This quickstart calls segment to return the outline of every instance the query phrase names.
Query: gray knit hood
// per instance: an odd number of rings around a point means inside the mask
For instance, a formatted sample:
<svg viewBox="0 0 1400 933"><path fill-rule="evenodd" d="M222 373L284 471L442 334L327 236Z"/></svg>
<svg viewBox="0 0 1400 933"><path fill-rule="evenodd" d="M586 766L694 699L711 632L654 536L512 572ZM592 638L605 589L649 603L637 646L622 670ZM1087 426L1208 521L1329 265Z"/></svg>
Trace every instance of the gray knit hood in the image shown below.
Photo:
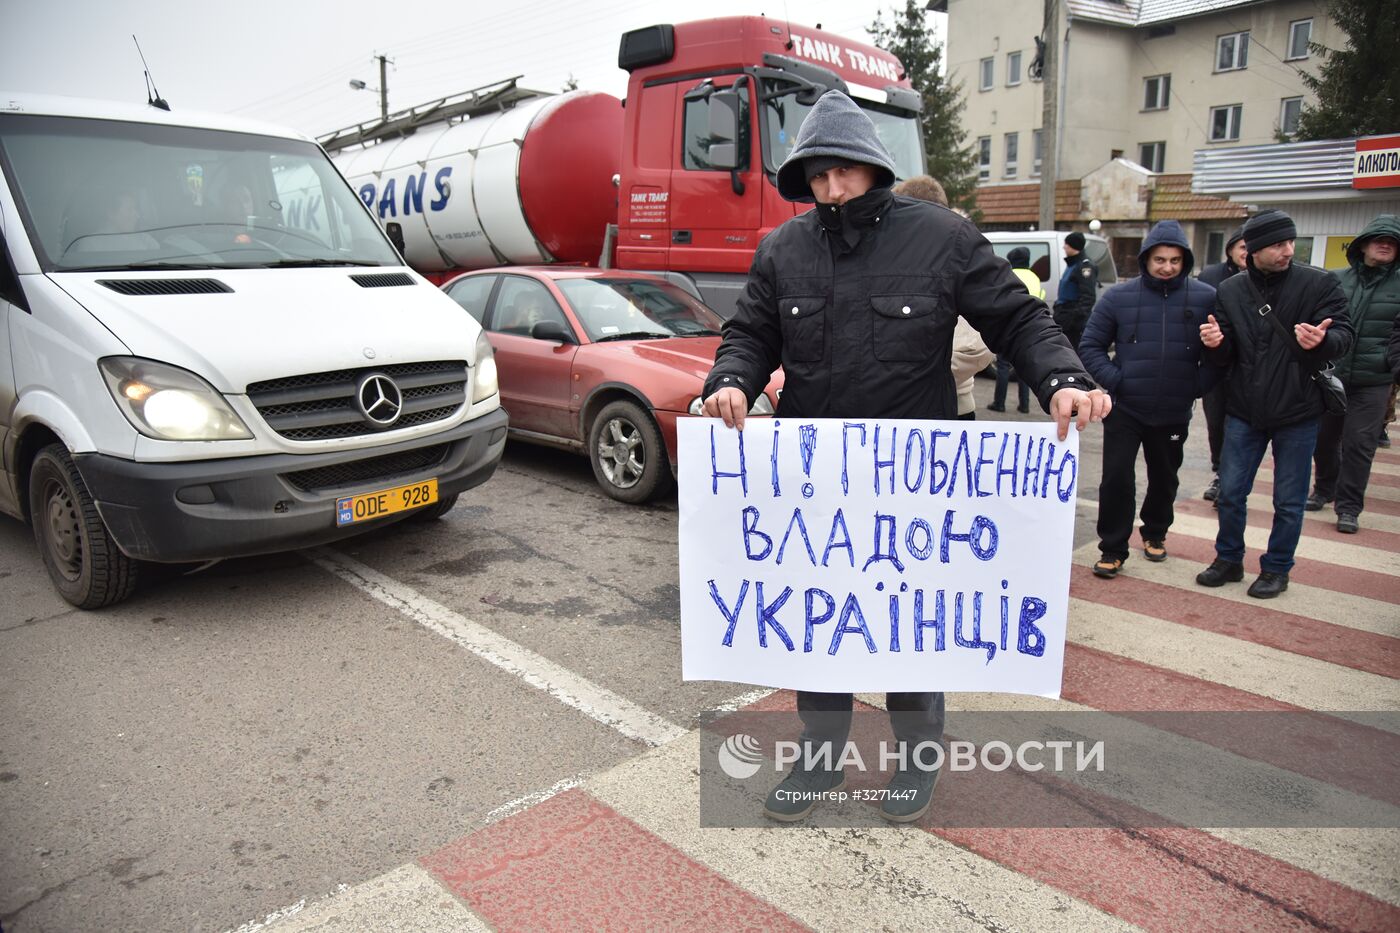
<svg viewBox="0 0 1400 933"><path fill-rule="evenodd" d="M777 172L777 185L780 195L789 201L811 203L815 201L803 163L806 158L821 156L837 157L871 165L877 169L875 188L888 188L894 184L895 175L893 159L881 142L872 121L849 97L839 91L831 90L822 95L803 121L798 131L794 148Z"/></svg>

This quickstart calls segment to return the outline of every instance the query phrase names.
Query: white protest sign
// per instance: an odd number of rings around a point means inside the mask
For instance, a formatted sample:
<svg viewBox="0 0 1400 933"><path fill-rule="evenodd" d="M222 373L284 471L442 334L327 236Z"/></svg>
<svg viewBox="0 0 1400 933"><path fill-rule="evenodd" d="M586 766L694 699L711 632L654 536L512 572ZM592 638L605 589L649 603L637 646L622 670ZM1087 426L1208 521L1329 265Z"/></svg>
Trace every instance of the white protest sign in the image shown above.
<svg viewBox="0 0 1400 933"><path fill-rule="evenodd" d="M1078 466L1078 432L1059 442L1053 424L891 420L748 419L741 433L714 419L679 419L679 526L683 677L825 692L930 691L994 691L1058 697L1061 689Z"/></svg>

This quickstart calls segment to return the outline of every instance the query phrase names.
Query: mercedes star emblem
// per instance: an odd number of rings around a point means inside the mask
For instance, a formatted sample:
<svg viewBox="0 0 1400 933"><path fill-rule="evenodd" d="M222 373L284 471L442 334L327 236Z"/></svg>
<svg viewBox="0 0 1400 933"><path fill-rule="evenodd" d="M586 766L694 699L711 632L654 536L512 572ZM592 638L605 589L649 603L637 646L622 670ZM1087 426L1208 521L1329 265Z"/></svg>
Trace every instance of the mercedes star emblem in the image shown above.
<svg viewBox="0 0 1400 933"><path fill-rule="evenodd" d="M391 378L383 374L376 373L365 377L358 389L357 396L359 404L366 418L377 426L386 427L393 425L399 418L402 412L402 392Z"/></svg>

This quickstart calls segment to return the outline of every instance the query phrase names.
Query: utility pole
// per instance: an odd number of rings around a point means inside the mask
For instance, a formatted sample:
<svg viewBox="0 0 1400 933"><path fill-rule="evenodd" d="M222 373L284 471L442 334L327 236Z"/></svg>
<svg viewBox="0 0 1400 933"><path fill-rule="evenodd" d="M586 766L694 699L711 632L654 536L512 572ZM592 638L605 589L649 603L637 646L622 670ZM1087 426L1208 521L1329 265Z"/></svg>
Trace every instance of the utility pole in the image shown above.
<svg viewBox="0 0 1400 933"><path fill-rule="evenodd" d="M1043 53L1042 87L1043 97L1041 152L1041 184L1039 202L1039 228L1052 231L1055 227L1055 213L1057 164L1058 110L1058 47L1058 0L1044 0Z"/></svg>
<svg viewBox="0 0 1400 933"><path fill-rule="evenodd" d="M388 112L387 69L387 60L386 56L381 54L376 57L379 63L379 81L381 116L382 120L387 122Z"/></svg>

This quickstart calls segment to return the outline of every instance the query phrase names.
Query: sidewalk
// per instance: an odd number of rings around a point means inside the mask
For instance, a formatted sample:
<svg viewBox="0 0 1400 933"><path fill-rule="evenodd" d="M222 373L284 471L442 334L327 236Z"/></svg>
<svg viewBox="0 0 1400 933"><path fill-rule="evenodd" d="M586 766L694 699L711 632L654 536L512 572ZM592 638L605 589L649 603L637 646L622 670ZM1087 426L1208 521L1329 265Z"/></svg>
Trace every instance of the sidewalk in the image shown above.
<svg viewBox="0 0 1400 933"><path fill-rule="evenodd" d="M693 730L623 764L548 797L378 878L244 931L637 929L1009 930L1400 929L1400 831L1344 829L1025 829L825 828L699 829L699 730ZM1248 599L1241 584L1211 591L1194 585L1194 574L1212 559L1215 521L1209 502L1180 500L1166 563L1150 564L1136 552L1117 580L1097 580L1087 569L1098 554L1092 544L1076 551L1063 701L975 694L952 695L950 709L1311 710L1343 737L1358 728L1335 711L1400 710L1400 453L1379 452L1360 535L1339 535L1331 512L1309 513L1289 591L1271 602ZM1258 769L1288 771L1303 765L1206 736L1164 735L1164 746L1257 758ZM1264 468L1251 501L1247 584L1267 535L1270 473ZM792 708L792 695L781 691L749 707ZM1304 774L1328 791L1347 782L1341 776Z"/></svg>

